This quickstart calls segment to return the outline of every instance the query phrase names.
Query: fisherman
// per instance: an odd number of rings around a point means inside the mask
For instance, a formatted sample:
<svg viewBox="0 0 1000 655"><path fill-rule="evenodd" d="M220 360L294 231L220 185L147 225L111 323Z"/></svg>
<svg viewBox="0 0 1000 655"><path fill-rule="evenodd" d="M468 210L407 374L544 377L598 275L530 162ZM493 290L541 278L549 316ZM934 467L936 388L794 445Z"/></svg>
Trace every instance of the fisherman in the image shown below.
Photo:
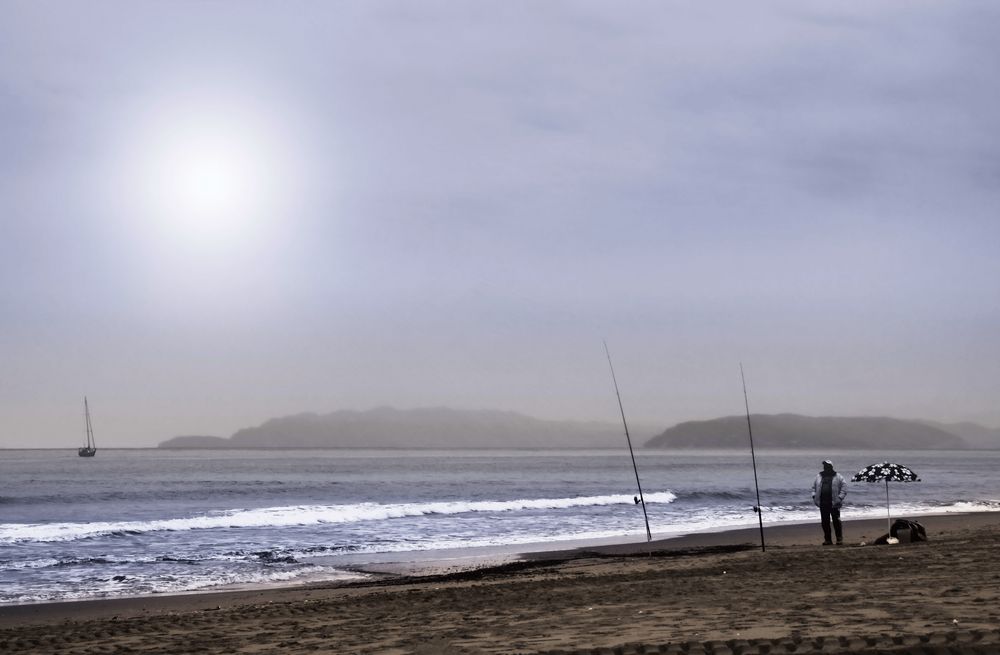
<svg viewBox="0 0 1000 655"><path fill-rule="evenodd" d="M840 518L840 509L847 492L844 478L834 470L832 460L823 460L823 469L815 478L813 490L813 502L820 508L821 523L824 534L824 540L823 545L832 545L831 534L831 518L837 546L843 544L842 524Z"/></svg>

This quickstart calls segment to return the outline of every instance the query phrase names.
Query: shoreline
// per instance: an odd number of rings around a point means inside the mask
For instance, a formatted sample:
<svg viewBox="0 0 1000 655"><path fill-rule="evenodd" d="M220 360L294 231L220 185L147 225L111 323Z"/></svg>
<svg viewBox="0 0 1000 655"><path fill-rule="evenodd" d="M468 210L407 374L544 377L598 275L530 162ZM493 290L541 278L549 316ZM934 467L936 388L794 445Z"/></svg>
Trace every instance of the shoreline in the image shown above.
<svg viewBox="0 0 1000 655"><path fill-rule="evenodd" d="M754 527L692 533L640 542L575 542L571 547L526 551L471 555L457 549L453 558L430 557L414 561L389 561L368 565L348 566L345 570L371 576L367 579L267 585L236 589L220 589L137 596L30 603L0 606L0 628L37 623L72 620L87 620L170 614L181 611L207 611L247 604L293 602L318 592L410 585L526 569L538 564L559 564L589 557L627 557L652 553L686 555L715 552L721 549L760 551L760 529ZM927 528L930 541L938 533L957 533L996 525L1000 531L1000 512L974 512L918 515L914 517ZM820 548L822 534L817 516L816 522L764 525L765 548L770 549ZM827 547L832 550L865 547L888 530L886 519L866 519L844 520L844 546Z"/></svg>
<svg viewBox="0 0 1000 655"><path fill-rule="evenodd" d="M428 575L383 575L364 582L0 607L0 651L7 653L199 653L211 655L374 653L389 655L499 655L509 653L557 655L636 655L640 653L742 655L781 652L808 653L1000 653L1000 562L994 546L1000 538L1000 512L920 516L929 541L888 546L858 545L884 533L886 520L869 519L844 522L845 546L822 546L819 523L765 527L767 552L760 552L758 528L689 535L650 543L587 545L569 550L530 553L500 566L469 567Z"/></svg>

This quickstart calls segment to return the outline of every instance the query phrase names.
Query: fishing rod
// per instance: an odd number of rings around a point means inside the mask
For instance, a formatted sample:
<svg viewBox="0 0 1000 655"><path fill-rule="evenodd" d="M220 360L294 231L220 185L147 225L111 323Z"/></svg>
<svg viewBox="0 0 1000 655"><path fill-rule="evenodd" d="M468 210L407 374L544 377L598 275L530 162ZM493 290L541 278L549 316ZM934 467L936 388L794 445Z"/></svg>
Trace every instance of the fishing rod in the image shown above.
<svg viewBox="0 0 1000 655"><path fill-rule="evenodd" d="M608 347L605 339L604 345L612 376L618 402L623 422L624 429L634 469L637 485L639 495L638 499L642 507L644 517L648 543L652 538L645 504L634 453L631 442L624 411L616 378Z"/></svg>
<svg viewBox="0 0 1000 655"><path fill-rule="evenodd" d="M759 488L753 441L749 407L746 384L742 363L740 361L740 370L745 402L748 429L753 467L757 503L754 509L758 516L760 529L761 545L762 552L766 552L763 527Z"/></svg>

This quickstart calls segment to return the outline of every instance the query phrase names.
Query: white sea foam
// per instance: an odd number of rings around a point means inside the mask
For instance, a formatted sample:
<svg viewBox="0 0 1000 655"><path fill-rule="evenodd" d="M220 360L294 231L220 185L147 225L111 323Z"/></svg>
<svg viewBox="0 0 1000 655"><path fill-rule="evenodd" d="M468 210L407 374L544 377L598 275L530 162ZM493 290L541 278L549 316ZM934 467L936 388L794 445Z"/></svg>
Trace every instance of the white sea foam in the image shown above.
<svg viewBox="0 0 1000 655"><path fill-rule="evenodd" d="M505 501L464 501L392 504L305 505L233 510L189 517L143 521L117 521L80 523L0 524L0 543L68 541L106 535L208 529L309 526L321 524L339 524L431 515L455 515L469 513L501 513L536 510L555 510L582 507L633 504L633 495L611 495L559 498L525 499ZM645 499L648 504L673 502L677 497L671 491L648 494Z"/></svg>
<svg viewBox="0 0 1000 655"><path fill-rule="evenodd" d="M40 584L30 585L9 594L0 593L0 605L74 600L78 599L122 597L164 593L178 593L237 587L254 587L295 582L360 580L369 577L367 574L326 566L303 565L290 569L260 569L240 571L213 570L198 574L190 573L182 577L167 576L138 578L131 575L120 581L112 579L96 580L92 577L68 585L64 579L60 584Z"/></svg>
<svg viewBox="0 0 1000 655"><path fill-rule="evenodd" d="M18 560L8 561L0 561L0 571L9 571L27 569L37 569L46 568L59 565L61 560L50 558L41 558L43 559L28 560L16 561Z"/></svg>

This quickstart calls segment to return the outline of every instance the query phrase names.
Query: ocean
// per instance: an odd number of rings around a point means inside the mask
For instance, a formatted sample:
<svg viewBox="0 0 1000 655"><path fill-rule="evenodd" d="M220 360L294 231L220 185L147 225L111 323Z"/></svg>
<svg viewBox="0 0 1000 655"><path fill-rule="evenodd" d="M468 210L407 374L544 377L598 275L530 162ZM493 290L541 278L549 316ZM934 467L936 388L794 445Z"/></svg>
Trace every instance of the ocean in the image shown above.
<svg viewBox="0 0 1000 655"><path fill-rule="evenodd" d="M587 541L645 541L645 529L629 452L625 448L605 451L127 450L101 449L93 459L79 458L74 450L0 450L0 605L202 591L251 586L360 579L365 563L418 561L495 552L511 553L559 548ZM921 482L889 484L893 517L953 512L1000 511L1000 452L821 452L762 450L756 456L764 523L819 522L809 491L822 459L831 458L846 479L866 465L886 460L903 463L919 473ZM654 538L757 525L753 473L749 451L698 451L638 450L636 459ZM885 485L850 482L843 518L886 517Z"/></svg>

